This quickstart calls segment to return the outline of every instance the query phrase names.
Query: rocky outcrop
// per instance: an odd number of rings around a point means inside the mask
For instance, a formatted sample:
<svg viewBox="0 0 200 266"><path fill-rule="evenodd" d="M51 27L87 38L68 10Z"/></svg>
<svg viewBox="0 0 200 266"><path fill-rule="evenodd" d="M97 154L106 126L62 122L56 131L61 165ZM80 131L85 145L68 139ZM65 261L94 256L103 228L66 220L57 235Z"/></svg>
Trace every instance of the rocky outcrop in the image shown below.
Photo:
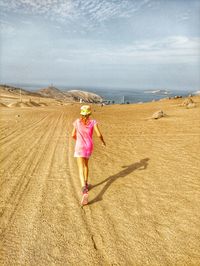
<svg viewBox="0 0 200 266"><path fill-rule="evenodd" d="M182 106L188 108L194 108L196 105L193 100L193 99L189 97L190 98L187 98L183 101Z"/></svg>
<svg viewBox="0 0 200 266"><path fill-rule="evenodd" d="M75 100L81 102L79 101L83 102L92 103L97 103L102 102L103 98L98 95L90 92L78 90L73 90L66 92L71 95L74 99Z"/></svg>
<svg viewBox="0 0 200 266"><path fill-rule="evenodd" d="M161 110L160 110L156 112L152 115L152 117L150 118L155 119L159 119L167 115Z"/></svg>

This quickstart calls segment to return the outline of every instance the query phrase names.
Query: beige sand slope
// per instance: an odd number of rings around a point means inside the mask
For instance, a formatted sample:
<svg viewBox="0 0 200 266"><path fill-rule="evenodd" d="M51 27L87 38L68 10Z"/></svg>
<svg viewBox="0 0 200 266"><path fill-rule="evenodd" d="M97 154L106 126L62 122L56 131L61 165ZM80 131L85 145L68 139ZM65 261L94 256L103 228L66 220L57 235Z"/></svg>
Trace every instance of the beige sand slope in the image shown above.
<svg viewBox="0 0 200 266"><path fill-rule="evenodd" d="M5 104L0 102L0 107L7 107L7 105Z"/></svg>
<svg viewBox="0 0 200 266"><path fill-rule="evenodd" d="M90 162L90 182L92 186L89 195L90 204L84 208L80 208L80 181L77 175L76 162L73 157L74 144L70 136L72 122L79 114L79 105L69 105L65 107L27 108L1 108L0 142L1 146L0 158L1 162L0 211L0 234L1 240L0 265L147 265L200 265L200 167L199 163L200 153L200 97L195 97L196 108L189 109L179 106L181 100L166 101L137 105L120 105L103 107L93 106L93 115L98 120L107 144L106 148L101 147L98 139L94 136L95 150ZM155 112L161 109L168 115L158 120L147 119Z"/></svg>
<svg viewBox="0 0 200 266"><path fill-rule="evenodd" d="M3 107L7 107L6 106L10 108L16 107L21 108L37 107L50 106L56 106L65 105L68 103L60 101L56 99L43 97L37 93L33 93L28 91L22 90L23 94L22 92L21 98L20 96L19 89L12 87L9 89L5 88L5 87L0 85L0 110L2 106Z"/></svg>

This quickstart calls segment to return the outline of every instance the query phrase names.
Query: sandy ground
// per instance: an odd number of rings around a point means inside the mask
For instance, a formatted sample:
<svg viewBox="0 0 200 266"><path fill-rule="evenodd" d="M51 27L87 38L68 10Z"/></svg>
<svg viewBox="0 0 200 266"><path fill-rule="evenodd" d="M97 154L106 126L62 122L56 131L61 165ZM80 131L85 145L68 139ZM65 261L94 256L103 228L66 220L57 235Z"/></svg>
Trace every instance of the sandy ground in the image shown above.
<svg viewBox="0 0 200 266"><path fill-rule="evenodd" d="M64 107L24 108L7 108L1 107L0 112L1 151L0 155L1 167L0 190L0 235L1 239L0 260L0 265L136 265L200 265L200 97L195 97L197 104L196 108L189 109L179 106L180 100L174 100L135 105L93 106L93 117L99 121L99 125L107 143L107 147L103 149L98 138L94 135L95 149L90 161L90 179L91 189L89 193L89 205L81 209L80 204L81 194L76 162L73 156L74 143L70 136L72 128L71 124L79 115L79 105L69 105ZM153 113L162 108L168 116L157 120L148 119Z"/></svg>

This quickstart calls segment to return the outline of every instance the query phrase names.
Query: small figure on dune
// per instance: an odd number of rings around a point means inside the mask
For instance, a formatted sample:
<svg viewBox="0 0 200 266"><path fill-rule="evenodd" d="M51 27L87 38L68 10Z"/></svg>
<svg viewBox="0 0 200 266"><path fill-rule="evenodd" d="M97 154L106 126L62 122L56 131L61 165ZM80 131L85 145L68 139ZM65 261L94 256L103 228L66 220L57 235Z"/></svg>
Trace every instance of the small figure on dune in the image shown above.
<svg viewBox="0 0 200 266"><path fill-rule="evenodd" d="M82 197L81 204L85 206L88 202L88 191L89 189L88 184L88 180L89 170L88 165L89 159L93 151L93 131L94 129L101 141L103 146L107 146L100 131L98 125L97 121L93 119L90 119L91 112L91 108L89 105L85 105L81 107L80 114L80 118L76 119L73 124L73 128L72 135L76 142L75 147L74 157L76 157L78 166L79 174L82 185Z"/></svg>

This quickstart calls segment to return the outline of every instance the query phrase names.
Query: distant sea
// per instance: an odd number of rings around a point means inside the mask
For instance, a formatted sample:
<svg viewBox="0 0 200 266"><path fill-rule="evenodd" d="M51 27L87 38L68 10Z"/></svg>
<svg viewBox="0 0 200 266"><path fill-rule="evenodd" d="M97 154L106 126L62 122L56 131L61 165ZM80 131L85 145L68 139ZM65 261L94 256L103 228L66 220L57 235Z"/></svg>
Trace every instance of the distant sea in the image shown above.
<svg viewBox="0 0 200 266"><path fill-rule="evenodd" d="M132 103L149 102L154 100L156 100L154 101L162 99L160 98L173 97L177 95L182 96L186 96L191 93L188 91L179 91L181 90L175 91L169 91L157 90L147 89L149 90L141 89L109 89L111 90L105 89L97 89L89 90L87 91L91 91L101 96L106 100L111 102L112 103Z"/></svg>
<svg viewBox="0 0 200 266"><path fill-rule="evenodd" d="M91 88L83 87L85 88L75 87L77 88L61 86L54 84L55 87L63 91L72 90L74 89L92 92L101 96L105 101L109 101L111 104L114 103L130 103L149 102L155 100L160 100L161 98L172 97L177 96L175 95L183 96L183 97L188 95L192 93L192 91L190 90L177 90L155 89L139 89L135 88L131 89L127 89L121 88L123 89L116 88L118 89L112 88L113 89L97 88ZM26 89L30 91L33 91L46 87L50 86L48 85L44 86L46 85L18 84L8 84L10 85Z"/></svg>

